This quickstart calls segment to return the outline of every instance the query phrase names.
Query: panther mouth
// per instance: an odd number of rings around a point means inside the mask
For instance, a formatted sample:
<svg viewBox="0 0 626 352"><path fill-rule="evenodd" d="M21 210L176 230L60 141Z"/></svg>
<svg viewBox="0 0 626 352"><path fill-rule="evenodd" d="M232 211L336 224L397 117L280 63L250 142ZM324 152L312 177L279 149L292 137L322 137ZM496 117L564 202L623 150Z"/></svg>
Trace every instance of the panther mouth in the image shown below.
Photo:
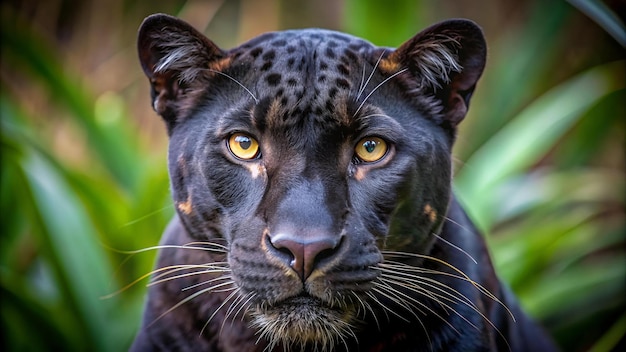
<svg viewBox="0 0 626 352"><path fill-rule="evenodd" d="M315 350L324 350L326 346L332 346L340 342L345 343L346 336L353 335L352 328L352 323L355 319L355 315L350 308L342 306L332 306L315 297L304 294L288 298L270 306L257 306L252 315L253 319L252 325L258 329L261 336L267 340L271 347L281 344L284 348L299 346L313 345Z"/></svg>

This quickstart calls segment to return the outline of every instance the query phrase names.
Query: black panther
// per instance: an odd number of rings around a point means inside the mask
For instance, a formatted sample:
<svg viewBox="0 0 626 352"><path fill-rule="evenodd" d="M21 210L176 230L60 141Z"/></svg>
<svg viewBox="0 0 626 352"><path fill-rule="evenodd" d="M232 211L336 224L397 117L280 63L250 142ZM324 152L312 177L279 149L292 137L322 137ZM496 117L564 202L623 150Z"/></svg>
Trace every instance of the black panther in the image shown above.
<svg viewBox="0 0 626 352"><path fill-rule="evenodd" d="M472 94L486 62L486 44L481 30L474 22L458 19L445 21L425 29L396 49L378 47L351 35L320 29L293 30L264 34L230 50L223 50L182 20L161 14L148 17L139 29L138 48L141 65L150 82L153 108L164 120L170 139L168 160L172 194L177 213L165 233L147 301L143 324L131 350L140 351L547 351L556 350L544 332L521 311L513 295L498 281L483 239L457 201L451 189L452 169L451 152L458 126L466 114Z"/></svg>

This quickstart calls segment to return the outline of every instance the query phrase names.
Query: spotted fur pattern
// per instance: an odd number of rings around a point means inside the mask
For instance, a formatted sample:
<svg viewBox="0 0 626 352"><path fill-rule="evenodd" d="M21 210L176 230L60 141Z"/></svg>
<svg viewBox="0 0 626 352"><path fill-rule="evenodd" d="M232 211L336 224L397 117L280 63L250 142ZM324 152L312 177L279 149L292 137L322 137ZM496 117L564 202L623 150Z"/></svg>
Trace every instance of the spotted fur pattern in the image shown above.
<svg viewBox="0 0 626 352"><path fill-rule="evenodd" d="M319 29L294 30L264 34L236 48L225 51L184 22L164 14L148 17L140 29L138 45L141 64L151 84L154 109L164 118L170 138L169 161L172 195L178 213L164 234L141 329L132 347L134 351L167 350L198 351L424 351L549 350L550 343L518 308L513 297L498 282L483 241L451 193L451 151L458 123L462 120L485 61L485 43L479 27L467 20L442 22L417 34L397 49L383 48L346 34ZM249 159L237 154L234 149L259 146ZM361 155L361 150L371 151L385 148L373 161Z"/></svg>

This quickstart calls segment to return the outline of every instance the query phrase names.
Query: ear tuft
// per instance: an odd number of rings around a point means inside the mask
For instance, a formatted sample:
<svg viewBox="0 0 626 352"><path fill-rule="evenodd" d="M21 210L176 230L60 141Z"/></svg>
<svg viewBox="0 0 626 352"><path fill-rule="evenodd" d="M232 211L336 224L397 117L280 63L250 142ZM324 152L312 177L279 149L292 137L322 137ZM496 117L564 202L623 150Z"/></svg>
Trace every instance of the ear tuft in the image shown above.
<svg viewBox="0 0 626 352"><path fill-rule="evenodd" d="M406 73L397 77L405 87L409 96L422 97L434 97L440 106L443 117L437 122L452 129L463 119L469 106L469 100L477 82L483 71L486 59L486 43L481 29L472 21L461 19L453 19L436 24L422 31L406 42L387 57L381 67L392 67L407 69Z"/></svg>
<svg viewBox="0 0 626 352"><path fill-rule="evenodd" d="M431 41L422 43L418 43L410 49L409 55L414 59L413 66L413 72L419 72L419 85L422 87L441 88L446 84L450 82L450 75L455 72L462 72L462 67L458 61L457 52L460 43L453 38L442 36Z"/></svg>
<svg viewBox="0 0 626 352"><path fill-rule="evenodd" d="M207 38L184 21L165 14L156 14L148 17L144 20L139 30L138 39L138 51L143 70L149 78L164 74L169 71L178 73L182 81L187 82L192 81L200 71L207 68L207 64L224 56L223 51Z"/></svg>
<svg viewBox="0 0 626 352"><path fill-rule="evenodd" d="M139 59L144 72L149 79L152 89L153 107L166 121L170 130L179 117L184 100L191 95L189 87L200 78L202 73L212 69L222 69L225 65L225 53L211 41L184 21L165 14L156 14L148 17L144 20L139 30L137 43Z"/></svg>

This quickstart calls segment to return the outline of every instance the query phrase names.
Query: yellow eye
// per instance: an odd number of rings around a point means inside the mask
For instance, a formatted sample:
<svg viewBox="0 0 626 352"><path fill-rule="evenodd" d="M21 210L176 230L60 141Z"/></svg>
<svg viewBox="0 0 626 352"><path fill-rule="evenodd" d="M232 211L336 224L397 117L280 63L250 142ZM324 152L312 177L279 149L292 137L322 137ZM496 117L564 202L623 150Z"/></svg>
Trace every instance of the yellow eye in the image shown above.
<svg viewBox="0 0 626 352"><path fill-rule="evenodd" d="M355 148L355 152L358 159L364 162L375 162L381 159L386 155L388 148L387 143L383 139L376 137L367 137L360 140L357 144Z"/></svg>
<svg viewBox="0 0 626 352"><path fill-rule="evenodd" d="M233 155L240 159L247 160L255 159L260 154L260 150L258 142L253 138L243 133L236 133L231 135L228 141L228 145L229 149Z"/></svg>

